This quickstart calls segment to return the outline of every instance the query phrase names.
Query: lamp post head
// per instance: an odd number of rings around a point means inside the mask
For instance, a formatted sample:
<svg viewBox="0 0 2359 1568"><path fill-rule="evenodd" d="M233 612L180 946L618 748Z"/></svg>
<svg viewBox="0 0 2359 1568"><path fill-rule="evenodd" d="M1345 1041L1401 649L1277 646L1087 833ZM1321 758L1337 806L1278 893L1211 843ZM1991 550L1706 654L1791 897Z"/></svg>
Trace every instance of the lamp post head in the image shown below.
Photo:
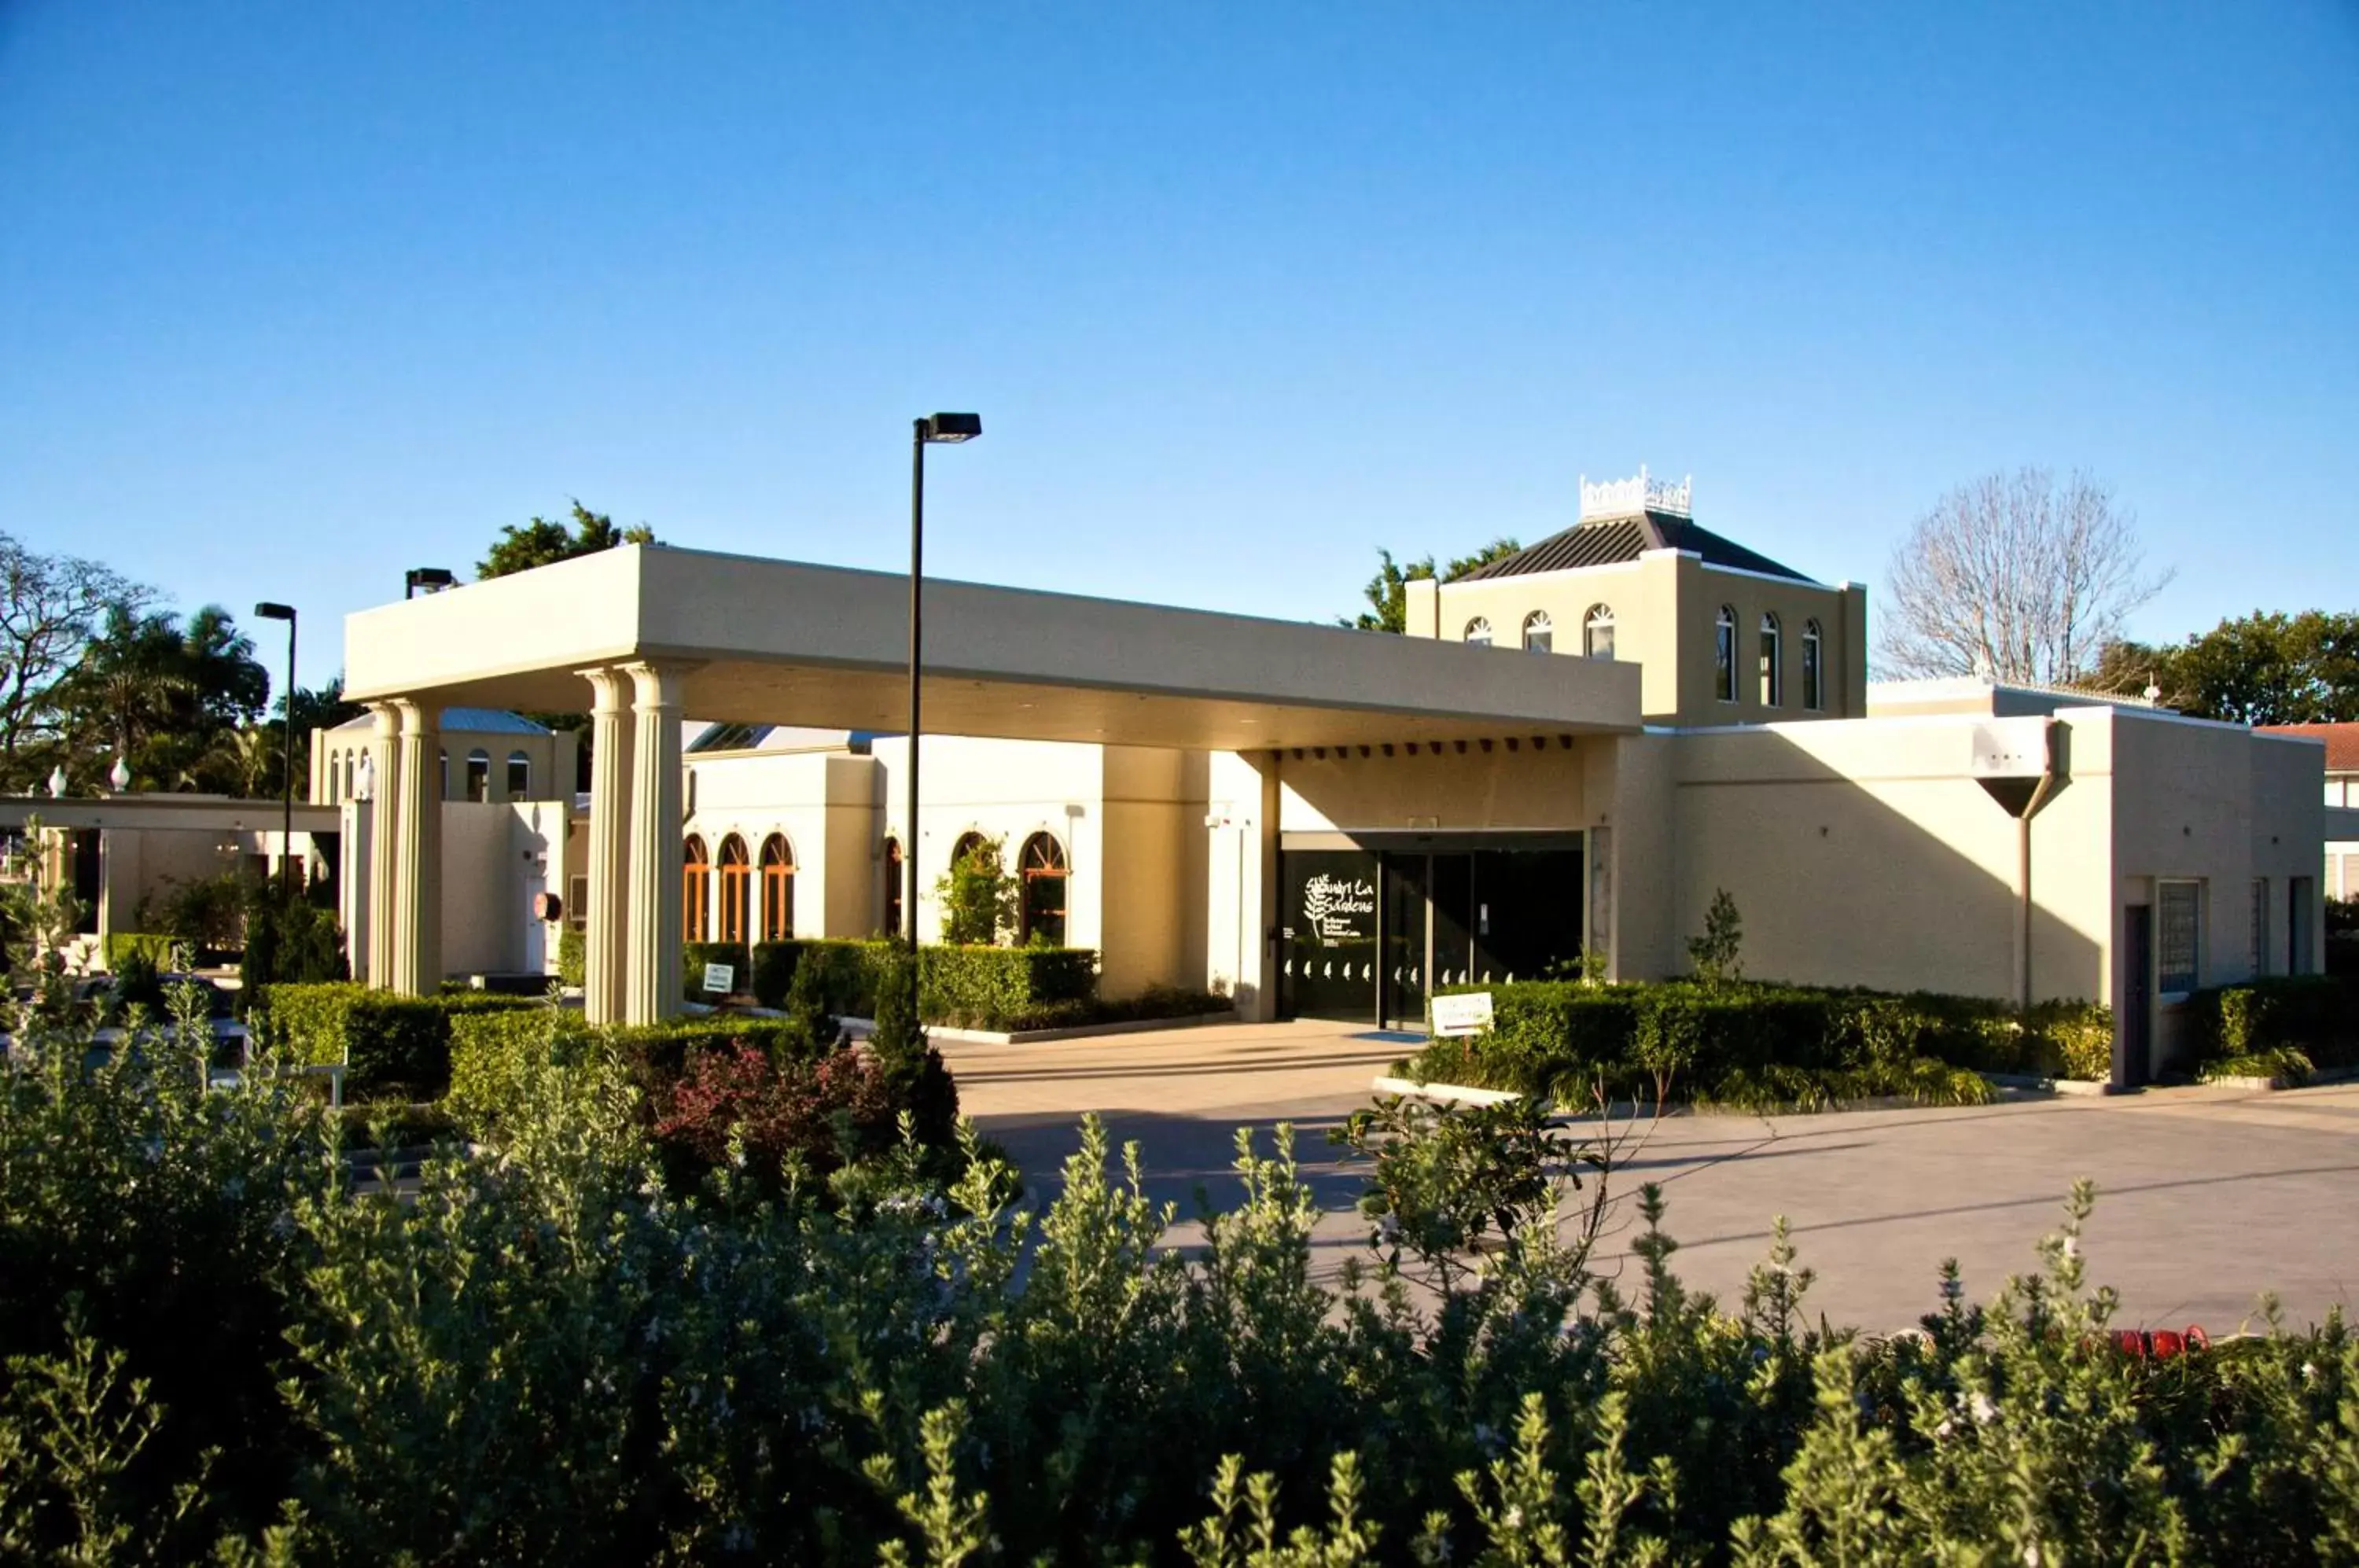
<svg viewBox="0 0 2359 1568"><path fill-rule="evenodd" d="M265 602L255 604L254 614L258 617L292 623L297 619L297 612L293 606L275 602Z"/></svg>
<svg viewBox="0 0 2359 1568"><path fill-rule="evenodd" d="M917 420L920 441L929 444L954 444L978 438L983 431L979 414L939 412Z"/></svg>
<svg viewBox="0 0 2359 1568"><path fill-rule="evenodd" d="M451 570L439 568L412 568L405 572L405 598L422 588L430 592L447 589L454 585L455 578Z"/></svg>

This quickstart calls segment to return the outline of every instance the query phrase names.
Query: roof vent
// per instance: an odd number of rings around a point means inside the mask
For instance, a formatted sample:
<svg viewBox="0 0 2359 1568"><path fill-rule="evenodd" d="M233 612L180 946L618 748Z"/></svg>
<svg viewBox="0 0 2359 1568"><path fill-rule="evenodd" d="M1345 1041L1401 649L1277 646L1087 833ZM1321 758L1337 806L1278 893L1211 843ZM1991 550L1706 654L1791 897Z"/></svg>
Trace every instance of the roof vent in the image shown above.
<svg viewBox="0 0 2359 1568"><path fill-rule="evenodd" d="M1582 475L1580 485L1582 520L1628 517L1649 512L1691 518L1692 475L1676 484L1651 477L1643 463L1637 476L1592 485Z"/></svg>

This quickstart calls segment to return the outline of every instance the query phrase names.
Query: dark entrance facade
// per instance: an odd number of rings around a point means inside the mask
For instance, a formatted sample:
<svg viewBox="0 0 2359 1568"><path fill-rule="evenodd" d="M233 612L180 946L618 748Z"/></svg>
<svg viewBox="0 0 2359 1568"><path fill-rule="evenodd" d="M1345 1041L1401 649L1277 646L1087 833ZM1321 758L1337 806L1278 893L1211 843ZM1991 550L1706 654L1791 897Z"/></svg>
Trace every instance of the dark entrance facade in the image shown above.
<svg viewBox="0 0 2359 1568"><path fill-rule="evenodd" d="M1534 979L1571 971L1582 956L1585 861L1582 834L1346 837L1323 833L1288 836L1280 850L1279 1016L1329 1018L1393 1028L1423 1028L1427 1001L1436 986Z"/></svg>

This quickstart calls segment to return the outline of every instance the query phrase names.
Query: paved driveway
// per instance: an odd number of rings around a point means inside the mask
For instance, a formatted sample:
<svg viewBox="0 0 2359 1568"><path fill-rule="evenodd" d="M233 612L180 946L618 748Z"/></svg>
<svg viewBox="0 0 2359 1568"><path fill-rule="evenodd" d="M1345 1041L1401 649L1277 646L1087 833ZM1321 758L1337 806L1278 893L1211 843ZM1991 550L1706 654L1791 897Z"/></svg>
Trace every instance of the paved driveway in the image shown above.
<svg viewBox="0 0 2359 1568"><path fill-rule="evenodd" d="M1680 1272L1690 1284L1733 1295L1767 1245L1772 1215L1784 1214L1819 1280L1810 1302L1834 1321L1897 1328L1932 1308L1939 1263L1957 1257L1976 1300L2034 1264L2033 1243L2053 1226L2072 1180L2088 1175L2102 1192L2086 1246L2094 1278L2121 1290L2125 1323L2226 1330L2247 1319L2261 1290L2275 1289L2297 1323L2359 1294L2359 1085L2269 1094L2191 1088L2113 1099L2033 1100L1972 1109L1872 1111L1807 1116L1678 1116L1636 1129L1617 1189L1627 1196L1641 1180L1664 1183ZM1329 1216L1318 1236L1328 1265L1362 1247L1365 1230L1349 1210L1359 1183L1327 1143L1324 1131L1369 1097L1369 1080L1413 1046L1401 1038L1314 1023L1192 1029L1025 1047L951 1046L964 1109L1049 1191L1083 1111L1099 1111L1118 1138L1139 1141L1151 1190L1191 1214L1196 1188L1224 1203L1237 1192L1226 1172L1234 1128L1297 1125L1297 1152Z"/></svg>

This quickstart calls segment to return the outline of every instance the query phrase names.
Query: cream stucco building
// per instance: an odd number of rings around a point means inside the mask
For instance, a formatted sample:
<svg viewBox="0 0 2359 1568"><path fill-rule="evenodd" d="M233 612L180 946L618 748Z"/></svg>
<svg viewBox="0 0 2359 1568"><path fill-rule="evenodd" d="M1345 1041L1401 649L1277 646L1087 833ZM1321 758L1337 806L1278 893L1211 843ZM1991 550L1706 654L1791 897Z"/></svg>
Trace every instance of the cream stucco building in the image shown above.
<svg viewBox="0 0 2359 1568"><path fill-rule="evenodd" d="M1696 524L1687 487L1638 479L1584 487L1576 526L1461 581L1410 584L1407 637L972 584L929 582L924 796L913 842L927 887L969 834L1001 840L1041 937L1101 949L1109 995L1159 983L1225 990L1246 1017L1324 1016L1414 1027L1434 985L1557 972L1588 953L1625 979L1676 975L1717 890L1745 915L1746 972L1762 978L2110 1003L2134 1077L2173 1054L2182 998L2201 986L2319 963L2323 748L2082 695L1962 684L1870 688L1864 589L1815 582ZM584 929L593 1017L649 1018L679 1006L683 941L869 935L902 925L905 578L658 547L629 547L354 615L347 624L348 690L373 712L314 763L338 767L364 742L378 788L345 808L355 965L375 983L419 989L492 945L527 969L552 962L548 934L498 936L552 914ZM466 711L588 712L592 782L585 799L454 800L440 768ZM510 824L459 855L453 823L494 810Z"/></svg>

